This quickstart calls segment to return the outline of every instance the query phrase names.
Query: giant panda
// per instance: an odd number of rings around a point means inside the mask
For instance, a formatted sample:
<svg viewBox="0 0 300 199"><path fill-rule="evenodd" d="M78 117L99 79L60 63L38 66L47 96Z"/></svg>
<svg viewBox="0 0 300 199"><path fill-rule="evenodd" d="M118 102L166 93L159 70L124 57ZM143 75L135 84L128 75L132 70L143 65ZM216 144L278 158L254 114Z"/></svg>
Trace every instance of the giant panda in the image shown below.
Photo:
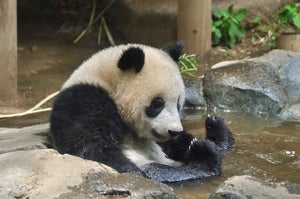
<svg viewBox="0 0 300 199"><path fill-rule="evenodd" d="M233 140L230 130L220 118L208 117L206 122L207 136L205 140L198 139L185 131L181 123L180 114L185 98L185 87L177 63L183 48L182 43L177 43L167 49L163 50L140 44L131 44L115 46L100 51L79 66L64 84L54 103L50 119L50 128L55 148L61 153L76 155L85 159L97 161L113 168L122 173L126 172L140 175L163 182L171 182L196 179L220 175L221 171L221 162L220 147L225 144L232 145L228 140ZM221 144L213 141L216 136L221 138Z"/></svg>

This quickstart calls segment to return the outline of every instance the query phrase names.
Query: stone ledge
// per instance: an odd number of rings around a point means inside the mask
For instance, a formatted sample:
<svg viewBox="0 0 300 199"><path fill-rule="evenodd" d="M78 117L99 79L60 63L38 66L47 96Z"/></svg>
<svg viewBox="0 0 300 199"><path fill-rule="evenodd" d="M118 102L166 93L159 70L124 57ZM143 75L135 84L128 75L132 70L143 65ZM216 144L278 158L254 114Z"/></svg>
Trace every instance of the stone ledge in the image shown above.
<svg viewBox="0 0 300 199"><path fill-rule="evenodd" d="M0 199L13 198L28 198L32 199L39 198L62 198L66 199L70 198L104 198L111 197L134 198L177 198L172 188L164 184L148 179L142 177L129 174L120 174L112 168L94 161L85 160L78 157L66 154L63 155L52 149L47 149L48 139L49 123L16 129L0 129L0 179Z"/></svg>

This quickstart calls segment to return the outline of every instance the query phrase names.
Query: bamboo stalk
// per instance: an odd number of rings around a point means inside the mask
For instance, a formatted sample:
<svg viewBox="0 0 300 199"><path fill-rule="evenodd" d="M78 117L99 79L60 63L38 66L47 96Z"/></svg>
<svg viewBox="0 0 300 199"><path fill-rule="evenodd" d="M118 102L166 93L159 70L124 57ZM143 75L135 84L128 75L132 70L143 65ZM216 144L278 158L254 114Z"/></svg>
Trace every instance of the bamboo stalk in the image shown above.
<svg viewBox="0 0 300 199"><path fill-rule="evenodd" d="M53 108L49 108L37 109L39 108L47 102L56 96L59 92L59 91L56 92L49 95L41 101L38 103L32 108L24 112L12 114L0 115L0 119L10 118L23 116L37 113L51 111L52 109Z"/></svg>
<svg viewBox="0 0 300 199"><path fill-rule="evenodd" d="M100 20L104 13L108 10L115 0L113 0L109 2L110 3L106 5L106 6L94 20L94 18L96 6L97 5L93 4L93 7L89 22L87 26L76 38L73 42L73 43L77 43L85 34L94 24ZM97 0L93 0L95 1Z"/></svg>
<svg viewBox="0 0 300 199"><path fill-rule="evenodd" d="M93 23L94 18L96 9L97 0L93 0L93 3L91 15L87 26L86 29L83 30L76 38L73 42L73 43L77 43L86 33L88 29L89 30Z"/></svg>
<svg viewBox="0 0 300 199"><path fill-rule="evenodd" d="M106 21L104 17L102 17L101 20L102 23L100 24L102 24L107 37L111 45L114 46L115 44L115 42L112 36L106 23Z"/></svg>
<svg viewBox="0 0 300 199"><path fill-rule="evenodd" d="M101 44L102 30L102 23L100 22L98 33L98 36L97 41L98 39L97 44L100 45Z"/></svg>

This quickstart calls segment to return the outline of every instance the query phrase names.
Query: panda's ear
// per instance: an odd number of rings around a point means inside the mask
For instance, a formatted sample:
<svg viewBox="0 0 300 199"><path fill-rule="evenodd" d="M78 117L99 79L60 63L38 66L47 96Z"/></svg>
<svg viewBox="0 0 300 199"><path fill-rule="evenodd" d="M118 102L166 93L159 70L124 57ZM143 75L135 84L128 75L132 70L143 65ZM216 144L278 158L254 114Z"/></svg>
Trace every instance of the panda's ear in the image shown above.
<svg viewBox="0 0 300 199"><path fill-rule="evenodd" d="M136 73L140 72L142 68L144 65L145 55L142 49L135 47L131 47L124 51L120 59L119 58L118 67L122 70L126 70L132 68L134 68Z"/></svg>
<svg viewBox="0 0 300 199"><path fill-rule="evenodd" d="M184 43L182 42L177 42L166 49L167 52L174 61L177 62L179 61L179 58L182 53L184 47Z"/></svg>

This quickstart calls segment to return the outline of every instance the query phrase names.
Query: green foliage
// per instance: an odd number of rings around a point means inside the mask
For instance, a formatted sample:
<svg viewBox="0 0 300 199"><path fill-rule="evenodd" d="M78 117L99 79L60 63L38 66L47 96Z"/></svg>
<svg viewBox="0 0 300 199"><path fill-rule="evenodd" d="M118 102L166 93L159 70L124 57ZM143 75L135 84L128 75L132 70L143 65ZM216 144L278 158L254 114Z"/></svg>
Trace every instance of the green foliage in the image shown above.
<svg viewBox="0 0 300 199"><path fill-rule="evenodd" d="M179 62L180 70L181 74L186 75L194 76L193 73L197 71L197 62L195 58L195 54L191 54L189 55L185 53L186 54L182 54L179 58Z"/></svg>
<svg viewBox="0 0 300 199"><path fill-rule="evenodd" d="M276 44L277 40L278 33L276 30L276 24L268 22L267 23L263 23L260 17L256 17L248 21L251 28L251 42L253 45L262 44L266 45L272 48L275 48L277 43Z"/></svg>
<svg viewBox="0 0 300 199"><path fill-rule="evenodd" d="M291 27L299 31L300 29L300 12L299 7L300 9L300 3L292 3L284 6L283 10L278 14L278 22L281 26L289 28Z"/></svg>
<svg viewBox="0 0 300 199"><path fill-rule="evenodd" d="M227 9L223 11L218 8L214 6L213 5L212 12L212 20L213 18L212 27L212 41L215 46L221 42L225 42L232 49L237 42L238 38L244 37L243 31L244 33L244 31L241 25L241 23L244 19L247 13L246 9L240 9L235 12L234 12L233 8L233 4L227 8Z"/></svg>
<svg viewBox="0 0 300 199"><path fill-rule="evenodd" d="M284 6L284 8L278 13L278 17L276 21L272 23L268 21L262 22L260 18L259 17L255 17L254 19L248 21L250 26L251 26L251 40L252 44L256 45L257 44L265 44L273 48L276 47L277 43L277 37L283 32L287 33L292 32L299 31L300 29L300 3L292 3Z"/></svg>
<svg viewBox="0 0 300 199"><path fill-rule="evenodd" d="M256 24L260 24L261 22L261 18L256 16L256 17L251 20L250 19L250 23Z"/></svg>

